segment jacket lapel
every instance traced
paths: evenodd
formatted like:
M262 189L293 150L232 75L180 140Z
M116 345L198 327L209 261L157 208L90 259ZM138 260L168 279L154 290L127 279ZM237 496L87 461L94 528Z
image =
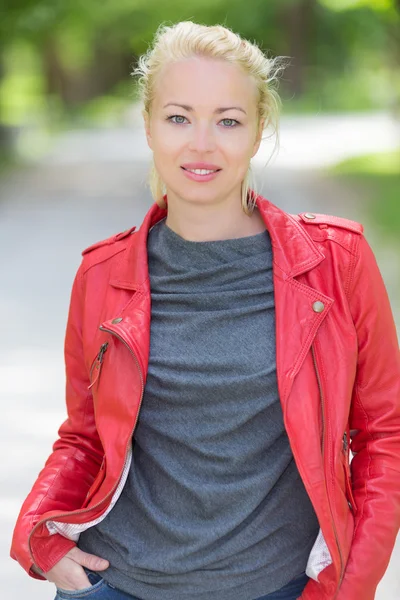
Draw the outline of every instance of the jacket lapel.
M319 290L308 285L299 277L319 265L325 258L303 227L290 215L264 199L259 199L257 203L271 237L273 252L273 257L276 321L276 355L278 386L282 405L284 409L296 375L300 369L320 326L327 316L334 301ZM323 310L321 304L315 306L315 302L322 303ZM316 308L322 311L317 313Z

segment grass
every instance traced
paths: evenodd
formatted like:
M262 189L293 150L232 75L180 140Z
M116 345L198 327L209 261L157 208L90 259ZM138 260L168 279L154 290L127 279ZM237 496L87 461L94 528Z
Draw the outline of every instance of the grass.
M365 196L366 200L366 208L371 219L384 233L395 237L398 241L400 238L400 149L393 152L359 156L342 162L336 165L329 172L345 181L359 187Z

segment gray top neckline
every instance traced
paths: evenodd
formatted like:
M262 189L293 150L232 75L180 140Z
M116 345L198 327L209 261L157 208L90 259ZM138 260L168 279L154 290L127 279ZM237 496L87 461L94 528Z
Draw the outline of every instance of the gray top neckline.
M251 246L255 248L265 249L266 238L270 237L266 229L260 233L236 238L230 238L218 240L198 241L187 240L170 228L166 222L166 217L162 220L163 224L164 234L169 243L175 245L179 246L188 250L204 249L210 247L224 246L226 248L241 248Z

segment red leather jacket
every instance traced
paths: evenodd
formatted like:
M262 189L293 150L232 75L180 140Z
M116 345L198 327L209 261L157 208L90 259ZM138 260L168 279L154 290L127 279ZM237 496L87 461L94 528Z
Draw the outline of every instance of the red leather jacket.
M400 524L400 357L396 331L386 291L373 254L362 233L362 225L342 218L316 214L289 215L258 195L256 202L272 239L276 313L277 377L285 424L298 469L322 527L307 567L310 578L301 600L373 600L377 585L386 570ZM44 579L30 569L34 563L46 573L76 544L78 527L105 517L121 491L144 388L148 364L151 309L147 256L147 230L168 213L153 203L138 231L134 228L87 248L73 284L65 342L67 420L61 425L52 452L21 509L13 535L11 554L33 578ZM349 448L355 456L349 466Z

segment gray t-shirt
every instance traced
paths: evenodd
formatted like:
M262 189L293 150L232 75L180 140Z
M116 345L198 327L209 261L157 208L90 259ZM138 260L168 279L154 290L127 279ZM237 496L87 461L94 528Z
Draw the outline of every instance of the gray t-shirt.
M295 464L285 429L277 387L275 345L275 315L271 243L268 231L242 238L203 242L186 241L161 220L148 233L148 253L152 303L149 365L144 394L134 438L132 466L125 487L115 506L102 522L80 534L79 547L108 559L111 566L101 574L107 581L123 591L144 600L252 600L277 590L305 570L308 557L319 530L318 521Z

